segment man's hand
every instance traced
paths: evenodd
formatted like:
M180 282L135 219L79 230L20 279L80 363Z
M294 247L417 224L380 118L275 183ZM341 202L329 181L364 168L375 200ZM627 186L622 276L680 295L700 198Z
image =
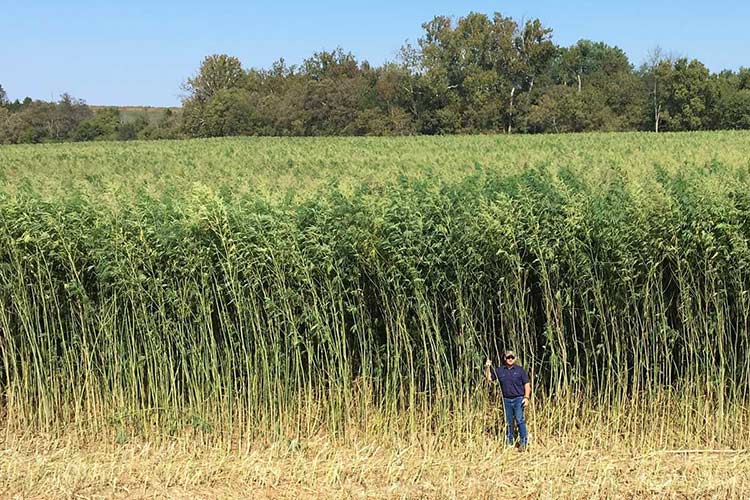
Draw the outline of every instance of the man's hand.
M492 364L489 358L490 357L487 357L484 364L484 375L487 382L491 384L493 380L492 379Z
M524 397L522 403L522 407L525 408L527 407L529 403L529 399L528 397Z

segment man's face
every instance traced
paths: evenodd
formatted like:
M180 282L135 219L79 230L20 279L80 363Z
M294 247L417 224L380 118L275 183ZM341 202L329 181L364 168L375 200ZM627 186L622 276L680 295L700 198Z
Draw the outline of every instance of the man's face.
M511 366L514 364L515 360L515 356L512 354L505 354L504 358L507 366Z

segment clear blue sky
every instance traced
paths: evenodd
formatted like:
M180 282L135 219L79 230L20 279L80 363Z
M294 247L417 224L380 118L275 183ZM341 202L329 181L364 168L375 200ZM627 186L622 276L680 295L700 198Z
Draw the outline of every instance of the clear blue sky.
M421 24L436 15L462 16L471 11L490 13L497 11L518 19L540 18L544 24L554 29L554 42L567 46L584 37L621 47L637 66L644 61L650 49L658 44L668 52L701 60L713 71L750 66L750 0L681 1L635 0L612 2L603 0L533 1L473 1L469 2L385 0L360 5L350 1L159 1L132 0L116 2L96 1L0 0L0 83L12 99L28 96L48 100L66 91L93 104L166 106L180 104L180 84L195 71L204 55L224 52L239 57L245 67L266 67L282 56L290 63L298 63L315 51L339 46L376 65L393 58L405 40L415 41L421 34Z

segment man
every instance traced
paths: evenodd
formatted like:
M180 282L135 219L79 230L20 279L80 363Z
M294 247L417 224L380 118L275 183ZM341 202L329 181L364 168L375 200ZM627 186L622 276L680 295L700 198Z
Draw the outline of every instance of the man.
M500 383L502 393L507 426L506 437L508 445L513 446L516 441L515 425L517 422L521 449L525 449L528 443L528 437L524 414L524 410L528 405L531 394L531 387L528 374L521 366L515 365L516 357L514 351L504 351L504 364L494 370L488 357L485 362L485 377L489 383L496 380Z

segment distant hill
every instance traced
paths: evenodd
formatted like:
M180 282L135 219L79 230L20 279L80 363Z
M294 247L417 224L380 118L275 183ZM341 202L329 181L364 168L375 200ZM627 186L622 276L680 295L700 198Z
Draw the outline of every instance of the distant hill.
M139 116L143 116L150 125L158 122L163 117L165 112L169 110L173 113L177 114L181 113L181 107L162 107L140 106L106 106L90 105L89 107L94 111L107 108L116 108L120 113L122 123L133 123Z

